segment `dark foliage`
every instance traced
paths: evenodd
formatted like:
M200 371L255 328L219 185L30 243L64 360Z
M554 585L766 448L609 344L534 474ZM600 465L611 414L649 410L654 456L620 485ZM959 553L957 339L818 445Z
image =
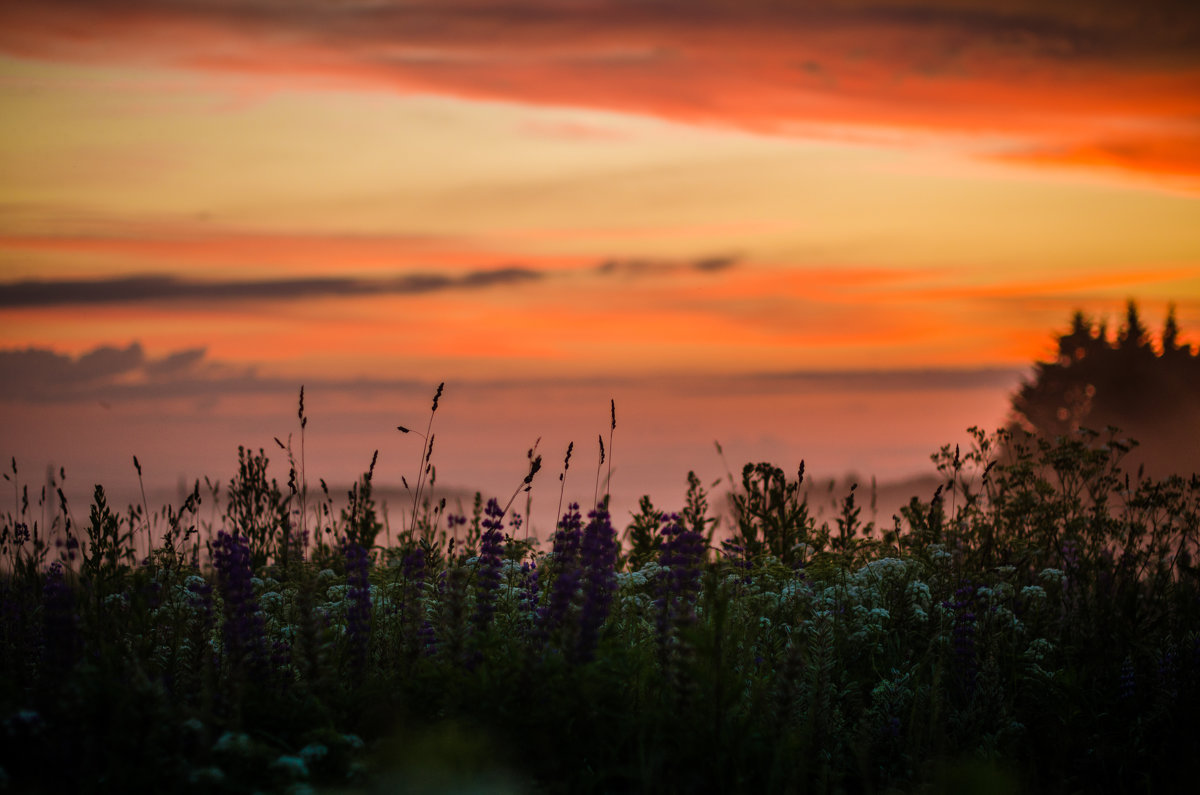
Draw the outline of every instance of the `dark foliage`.
M401 529L394 546L380 549L367 472L340 515L325 502L306 517L266 479L266 460L242 455L223 526L202 528L210 555L190 561L175 554L195 507L161 512L160 546L135 564L134 533L155 521L141 510L115 515L97 488L86 539L75 539L65 505L41 528L27 503L0 518L0 781L21 792L151 792L440 791L819 793L1021 791L1056 793L1180 790L1193 774L1200 687L1200 477L1134 477L1122 467L1127 448L1115 437L1082 431L1053 439L1008 429L993 436L976 430L970 450L944 447L932 457L945 481L927 501L916 496L885 533L862 521L852 488L831 523L820 521L795 481L770 464L748 465L732 502L733 539L714 555L706 497L693 476L680 513L659 512L646 500L626 533L634 548L623 558L605 497L584 521L578 504L567 507L546 553L507 535L522 524L494 500L477 499L475 513L439 527L440 503ZM311 526L318 542L283 543L296 526Z

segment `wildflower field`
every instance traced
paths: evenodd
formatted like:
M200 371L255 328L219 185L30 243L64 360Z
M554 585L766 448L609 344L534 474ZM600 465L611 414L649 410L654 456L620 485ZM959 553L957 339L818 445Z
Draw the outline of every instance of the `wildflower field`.
M609 514L600 467L594 504L560 506L561 519L538 546L512 506L535 479L552 480L534 454L512 500L479 498L462 516L449 511L430 483L432 436L427 431L410 514L384 544L368 471L339 506L324 489L309 491L301 454L280 442L290 473L285 486L268 477L266 453L241 450L239 470L227 485L154 512L144 504L116 511L99 485L83 522L61 494L31 495L15 460L6 475L15 501L0 526L0 790L20 792L784 792L1170 792L1189 783L1198 748L1200 704L1200 477L1149 480L1120 467L1129 444L1110 433L1076 432L1051 441L1010 431L975 432L971 450L943 448L932 456L944 483L934 494L920 495L885 525L864 522L852 488L831 523L819 520L803 494L804 473L758 462L730 479L728 506L717 506L695 475L682 485L679 506L642 505L624 522Z

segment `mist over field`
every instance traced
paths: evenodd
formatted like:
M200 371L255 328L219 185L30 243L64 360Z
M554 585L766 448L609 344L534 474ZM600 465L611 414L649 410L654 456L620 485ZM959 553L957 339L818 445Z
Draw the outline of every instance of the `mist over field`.
M562 460L569 442L577 445L565 487L569 498L585 503L594 499L599 435L609 441L609 401L615 401L618 421L611 453L614 516L628 516L644 494L666 509L681 508L689 470L722 495L747 461L773 461L794 470L803 459L812 478L889 484L934 474L929 458L943 444L966 443L968 426L1000 427L1007 419L1009 399L1023 375L1015 369L786 373L766 375L447 383L434 428L438 494L452 499L509 495L526 473L526 452L536 443L547 464L532 490L535 528L553 527ZM29 420L6 431L7 448L27 472L65 468L65 491L82 510L95 483L103 483L119 506L142 499L131 456L138 455L152 508L181 500L197 479L226 484L236 465L237 446L265 450L272 462L271 476L286 482L289 463L274 439L300 444L295 402L300 386L243 372L216 381L202 358L159 375L139 351L125 350L125 362L111 373L78 375L88 358L68 359L69 366L43 355L0 354L9 386L4 401ZM375 487L391 507L405 499L401 478L415 482L422 439L396 432L400 424L423 430L435 383L366 380L306 383L306 473L311 490L322 477L340 499L379 450ZM897 505L892 500L877 509L886 521ZM41 362L40 372L19 372L32 358Z

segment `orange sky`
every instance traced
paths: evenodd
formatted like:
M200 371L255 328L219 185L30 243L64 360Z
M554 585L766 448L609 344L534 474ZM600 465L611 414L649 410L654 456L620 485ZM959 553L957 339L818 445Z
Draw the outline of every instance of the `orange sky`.
M443 0L420 2L17 0L0 7L0 355L37 348L43 357L8 356L5 372L28 390L7 390L0 440L36 457L29 434L31 396L55 393L63 403L159 398L183 382L254 395L272 396L301 381L351 393L356 379L420 384L521 381L592 383L663 376L997 368L1015 372L1043 354L1074 308L1115 318L1126 298L1139 298L1153 327L1173 302L1185 332L1200 328L1200 19L1193 2L821 0L813 3ZM981 425L1002 420L1003 388L975 402ZM900 433L886 414L853 423L865 433ZM110 357L136 343L141 359Z

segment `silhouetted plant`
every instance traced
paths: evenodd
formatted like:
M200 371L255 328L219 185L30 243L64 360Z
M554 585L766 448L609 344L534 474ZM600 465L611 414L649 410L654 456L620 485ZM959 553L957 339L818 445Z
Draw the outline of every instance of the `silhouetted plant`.
M379 519L372 493L372 482L378 458L378 451L374 452L369 467L349 491L347 506L341 513L341 523L344 529L344 542L356 544L369 553L375 546L377 537L383 526Z
M122 530L122 521L109 508L103 486L96 484L88 529L88 540L83 553L82 572L97 604L113 591L134 563L132 552L133 528Z
M807 541L816 524L810 515L806 497L801 494L805 465L801 464L795 481L789 481L782 469L768 463L745 464L742 473L742 490L731 496L736 532L733 540L745 549L746 554L751 557L771 554L789 566L803 562L803 552L799 546Z
M265 565L272 556L278 554L285 539L280 536L288 510L288 501L280 491L277 481L267 477L268 459L261 447L257 454L239 445L238 454L238 472L229 484L226 517L233 531L242 537L248 548L252 569L258 569Z
M657 557L662 543L662 537L659 531L663 514L655 508L649 496L644 494L639 501L639 509L626 529L625 540L629 547L625 557L625 564L628 569L634 571L642 568L645 563Z

